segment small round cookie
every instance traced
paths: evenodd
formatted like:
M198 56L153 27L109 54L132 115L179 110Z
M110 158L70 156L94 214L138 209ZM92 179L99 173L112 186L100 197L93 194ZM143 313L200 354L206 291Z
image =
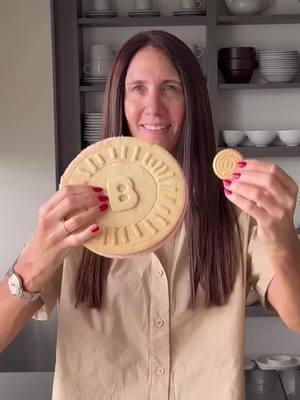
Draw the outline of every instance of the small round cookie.
M96 143L87 147L69 164L61 179L61 185L79 185L83 184L103 187L109 198L109 210L96 221L102 227L99 235L83 245L95 253L108 257L117 258L125 258L155 250L174 233L181 224L183 220L187 205L187 187L183 171L174 157L167 151L158 145L131 137L114 137Z
M237 151L233 149L224 149L216 154L213 161L213 169L216 175L221 179L227 179L231 177L233 173L236 169L236 163L239 161L243 160L243 156Z

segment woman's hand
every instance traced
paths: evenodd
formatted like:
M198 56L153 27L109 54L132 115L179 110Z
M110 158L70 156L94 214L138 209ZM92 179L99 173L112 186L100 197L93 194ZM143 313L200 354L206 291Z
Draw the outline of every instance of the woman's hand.
M108 208L108 197L103 194L102 188L94 188L90 186L65 186L54 194L45 204L40 207L38 222L32 239L20 260L27 265L27 273L32 279L25 279L29 284L27 290L38 292L61 264L63 260L72 248L81 245L101 232L101 228L95 223Z
M298 187L291 177L275 164L271 163L263 162L251 159L238 162L236 171L233 175L231 180L223 180L224 191L227 198L244 211L251 215L257 221L259 237L268 250L274 254L281 249L287 249L294 243L297 238L293 220L297 197Z

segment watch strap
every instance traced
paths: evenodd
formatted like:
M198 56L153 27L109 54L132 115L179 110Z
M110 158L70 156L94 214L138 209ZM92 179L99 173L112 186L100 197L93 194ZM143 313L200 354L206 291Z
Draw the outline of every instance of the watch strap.
M12 275L16 275L18 279L18 281L20 285L20 290L18 294L15 294L15 296L20 298L23 300L28 302L37 300L40 297L41 293L42 292L28 292L24 290L23 281L21 277L14 269L15 263L16 265L17 259L9 269L6 274L6 275L9 279Z

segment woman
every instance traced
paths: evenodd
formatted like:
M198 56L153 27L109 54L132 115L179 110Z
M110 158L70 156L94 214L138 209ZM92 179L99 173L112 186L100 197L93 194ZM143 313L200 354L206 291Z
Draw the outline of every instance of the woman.
M15 266L28 292L41 292L40 299L27 303L10 295L5 281L0 286L0 314L8 327L0 339L4 348L30 317L42 318L50 314L59 298L57 357L52 399L148 399L193 400L201 397L211 400L243 399L244 393L244 324L245 300L251 284L259 294L262 304L274 307L290 329L300 332L300 298L298 291L300 248L293 222L297 185L278 166L249 159L239 164L231 180L219 182L212 172L212 161L215 154L215 146L212 121L205 81L197 61L187 46L177 38L165 32L153 31L137 34L123 46L116 57L107 86L105 102L105 136L131 135L163 146L177 158L186 175L190 199L185 220L178 232L157 251L133 258L108 260L93 254L81 246L84 242L96 235L101 235L101 226L92 223L108 209L109 201L102 188L72 187L61 189L40 209L39 223L32 239ZM75 217L67 217L83 207L88 210ZM87 226L80 234L74 231Z

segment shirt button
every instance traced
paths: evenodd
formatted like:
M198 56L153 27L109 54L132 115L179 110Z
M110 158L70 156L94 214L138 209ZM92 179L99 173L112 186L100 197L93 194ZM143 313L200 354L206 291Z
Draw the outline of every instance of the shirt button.
M157 369L156 372L158 375L164 375L165 373L165 369L160 367L160 368Z
M158 269L156 272L156 276L159 277L161 277L163 274L163 270L162 269Z
M161 327L164 325L164 321L161 319L157 319L156 322L156 326Z

